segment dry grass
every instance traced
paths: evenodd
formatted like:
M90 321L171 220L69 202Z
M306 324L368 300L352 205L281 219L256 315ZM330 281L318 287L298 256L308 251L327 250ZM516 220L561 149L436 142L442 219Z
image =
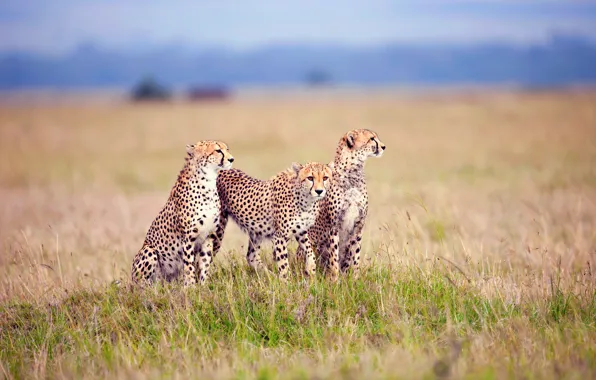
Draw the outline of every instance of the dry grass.
M596 267L596 94L589 93L494 93L410 98L384 95L319 98L245 99L227 104L182 104L152 105L102 104L6 106L0 109L0 367L6 376L59 377L184 377L197 374L208 377L367 378L443 376L444 371L456 377L557 377L584 378L596 375ZM247 270L243 258L246 240L235 226L229 228L211 287L187 295L174 286L141 294L108 286L115 278L127 283L132 259L182 165L185 144L210 137L227 141L236 159L235 166L265 179L294 161L331 160L337 140L346 130L363 127L377 131L388 147L383 158L367 162L371 204L363 241L367 268L362 279L330 285L321 278L308 287L298 277L285 289L273 279L259 279Z

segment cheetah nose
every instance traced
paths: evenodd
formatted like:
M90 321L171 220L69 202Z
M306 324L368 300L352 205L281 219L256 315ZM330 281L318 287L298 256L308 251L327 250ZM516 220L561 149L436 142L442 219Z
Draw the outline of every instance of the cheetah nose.
M322 189L318 189L314 191L319 195L323 193L323 190Z
M234 158L232 157L227 160L231 163L234 161Z
M386 148L385 144L384 146L383 144L381 147L382 150L385 150Z

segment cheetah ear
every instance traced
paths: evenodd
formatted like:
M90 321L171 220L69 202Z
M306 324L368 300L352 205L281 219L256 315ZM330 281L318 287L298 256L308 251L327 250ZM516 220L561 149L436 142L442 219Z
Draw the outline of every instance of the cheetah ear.
M346 137L346 143L349 149L353 148L355 143L354 138L354 134L353 136L352 132L349 132Z
M300 163L293 162L291 166L292 170L294 170L297 175L303 167Z
M190 145L186 145L186 149L188 157L191 158L194 156L195 148L196 146L193 144L188 144Z

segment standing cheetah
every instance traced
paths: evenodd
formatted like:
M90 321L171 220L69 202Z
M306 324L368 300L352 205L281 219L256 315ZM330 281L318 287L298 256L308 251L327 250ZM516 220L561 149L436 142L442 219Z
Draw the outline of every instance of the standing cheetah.
M287 277L287 243L291 237L295 237L300 247L304 250L306 259L305 271L308 276L314 275L316 264L307 231L315 221L319 201L325 197L327 188L332 172L328 165L317 163L310 163L303 165L294 163L290 168L265 181L253 178L238 169L221 172L216 180L221 202L221 213L216 233L217 237L214 252L219 250L221 241L229 217L249 235L247 261L252 268L257 269L263 265L259 255L260 245L263 240L274 239L274 258L276 262L279 276L284 281Z
M184 286L196 284L195 261L196 256L195 249L199 252L200 258L198 263L200 283L204 283L208 277L208 271L211 263L214 234L213 233L219 221L220 205L216 184L217 173L221 169L229 169L234 160L226 144L220 141L202 141L194 145L188 145L185 165L181 171L166 203L151 225L149 229L142 247L135 257L132 267L132 282L152 282L158 278L168 281L178 278L182 269L184 269Z
M314 225L309 231L309 235L323 264L327 269L333 280L338 276L341 252L341 270L345 273L352 265L353 271L357 274L360 258L362 232L368 210L368 195L364 169L365 160L370 157L381 157L386 147L379 139L375 132L365 129L356 129L348 132L340 139L333 164L332 182L326 198L321 202L319 214ZM299 258L304 254L299 247L297 254Z

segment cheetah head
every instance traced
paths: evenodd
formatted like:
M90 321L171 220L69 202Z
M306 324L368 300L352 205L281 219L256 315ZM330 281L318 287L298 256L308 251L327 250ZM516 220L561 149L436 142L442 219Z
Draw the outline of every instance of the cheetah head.
M381 142L376 132L366 129L357 129L347 132L340 141L340 146L342 150L346 150L363 161L370 157L381 157L386 148L385 144Z
M187 145L187 160L188 160L202 167L206 167L215 171L230 169L235 158L230 153L227 144L221 141L204 140L192 145Z
M332 170L329 165L312 162L304 165L293 163L291 168L295 171L300 188L303 192L317 200L321 199L325 196L330 183L329 179L332 177Z

